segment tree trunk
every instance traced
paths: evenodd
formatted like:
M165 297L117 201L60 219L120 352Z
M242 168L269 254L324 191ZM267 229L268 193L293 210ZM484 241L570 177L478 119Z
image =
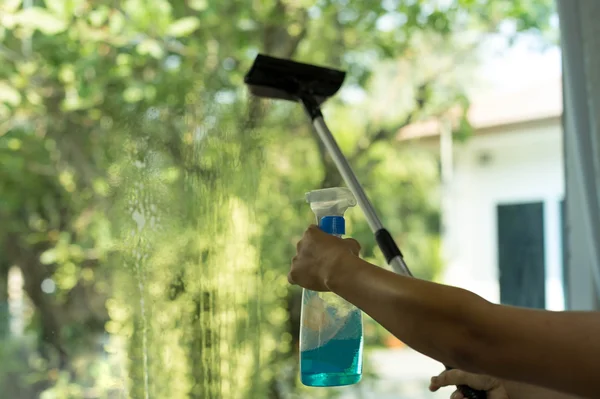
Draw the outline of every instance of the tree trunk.
M9 267L8 262L4 261L0 261L0 340L1 340L9 336L9 329L10 317L8 305L8 275Z
M27 295L36 307L36 313L40 320L41 327L40 344L40 353L47 359L51 358L47 345L58 352L59 362L60 369L68 369L69 359L61 338L61 315L59 307L57 307L54 300L48 295L44 294L41 288L42 282L47 278L52 277L48 267L40 263L39 258L44 249L40 248L22 247L20 239L13 235L7 241L7 251L9 259L13 259L15 264L21 268L24 280L24 288Z

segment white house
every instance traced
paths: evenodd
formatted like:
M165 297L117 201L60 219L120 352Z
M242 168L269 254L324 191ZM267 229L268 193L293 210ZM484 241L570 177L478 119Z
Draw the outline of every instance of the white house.
M562 243L562 208L564 192L562 117L562 80L558 78L519 91L495 96L475 102L469 110L469 119L476 132L464 142L457 142L442 123L436 121L412 125L399 132L398 140L412 140L441 152L443 189L443 241L446 264L444 282L470 290L493 302L560 310L565 308Z

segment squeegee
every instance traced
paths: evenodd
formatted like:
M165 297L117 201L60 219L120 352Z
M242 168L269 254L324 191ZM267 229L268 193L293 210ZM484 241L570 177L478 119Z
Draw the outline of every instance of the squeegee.
M342 71L259 54L244 79L251 93L258 97L291 101L301 103L311 120L312 124L318 135L334 162L345 183L352 192L365 216L377 243L393 271L401 275L413 277L405 262L401 251L390 233L383 225L359 181L324 120L321 110L321 105L341 88L345 78L346 73ZM485 399L487 395L484 391L478 391L466 386L457 387L467 399Z

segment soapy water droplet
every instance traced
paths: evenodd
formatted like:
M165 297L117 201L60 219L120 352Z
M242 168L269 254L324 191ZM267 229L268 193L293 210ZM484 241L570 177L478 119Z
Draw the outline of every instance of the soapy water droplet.
M135 222L136 222L138 229L138 230L142 230L146 223L145 217L138 211L137 210L133 212L132 217Z

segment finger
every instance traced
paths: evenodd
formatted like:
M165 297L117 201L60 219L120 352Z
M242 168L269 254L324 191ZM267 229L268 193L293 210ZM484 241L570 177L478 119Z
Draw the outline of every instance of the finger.
M289 284L294 285L296 285L293 279L292 274L290 271L287 276L287 281L288 279Z
M305 233L308 234L321 232L320 228L316 225L314 224L310 224Z
M291 269L287 276L288 282L293 285L297 285L296 284L293 277L293 272ZM293 264L296 262L297 258L296 256L292 259L291 264L291 268L293 268Z
M344 242L348 247L353 254L358 256L360 252L361 248L361 247L358 241L352 238L346 238L345 240L344 238Z
M451 399L465 399L464 395L459 391L458 390L454 392L453 392L450 398Z
M433 376L430 381L429 390L433 392L434 392L438 391L441 387L438 376Z
M486 391L494 388L494 381L491 377L469 373L460 370L454 369L442 372L439 376L432 379L432 383L439 387L462 385L466 385L477 390L482 390Z

